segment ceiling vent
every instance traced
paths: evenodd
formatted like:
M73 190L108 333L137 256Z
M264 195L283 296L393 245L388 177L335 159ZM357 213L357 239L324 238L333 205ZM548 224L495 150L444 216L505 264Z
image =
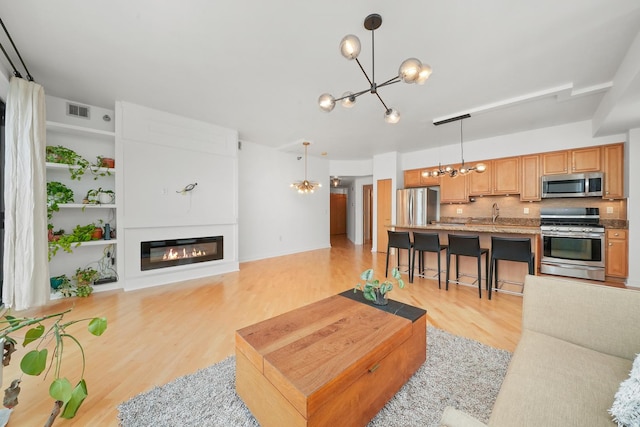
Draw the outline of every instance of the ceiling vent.
M66 106L67 106L66 113L67 115L80 118L90 119L90 109L88 106L84 106L77 104L67 103Z

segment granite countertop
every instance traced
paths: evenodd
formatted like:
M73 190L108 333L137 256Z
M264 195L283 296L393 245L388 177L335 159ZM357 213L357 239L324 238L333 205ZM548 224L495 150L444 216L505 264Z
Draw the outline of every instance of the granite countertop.
M475 222L465 223L443 222L421 226L396 224L389 225L389 227L418 230L441 231L464 231L481 232L494 233L517 234L533 235L540 234L540 227L538 226L519 225L491 224L473 223Z

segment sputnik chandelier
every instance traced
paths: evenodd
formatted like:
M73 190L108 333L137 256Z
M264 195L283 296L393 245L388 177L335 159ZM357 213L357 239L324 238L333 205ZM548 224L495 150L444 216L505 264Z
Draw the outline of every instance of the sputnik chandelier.
M389 108L382 99L378 92L379 88L400 82L424 84L431 74L432 70L430 66L415 58L406 59L401 64L397 75L379 84L375 80L375 51L374 36L375 30L381 26L382 20L380 14L371 14L364 19L364 28L371 31L372 41L372 61L371 78L366 72L358 59L361 48L360 41L357 36L350 34L344 37L340 44L340 50L342 55L349 60L355 60L368 81L370 87L355 93L349 91L344 93L338 99L327 93L322 94L318 100L321 111L329 112L333 110L337 101L341 101L342 105L347 108L351 108L359 96L369 92L377 97L385 108L384 118L387 123L398 123L401 114L394 108Z
M316 188L320 188L321 186L320 182L309 181L307 178L307 149L310 144L309 142L303 142L304 147L304 151L305 171L304 180L295 182L290 185L290 187L298 191L298 193L303 194L313 193Z
M439 122L435 122L434 125L438 125L458 120L460 121L460 136L461 158L461 164L459 170L451 166L447 166L443 169L440 163L438 169L431 172L430 174L435 177L442 175L447 175L450 177L454 178L459 175L464 175L470 172L474 171L478 173L482 173L486 171L486 165L482 163L479 163L472 167L466 167L465 164L463 150L463 132L462 123L463 119L470 117L469 113L461 116L456 117Z

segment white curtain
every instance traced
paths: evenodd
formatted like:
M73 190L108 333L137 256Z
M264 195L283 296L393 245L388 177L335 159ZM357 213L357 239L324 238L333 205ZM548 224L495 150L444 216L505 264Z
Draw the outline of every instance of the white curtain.
M50 300L49 281L46 203L46 182L45 159L46 146L45 99L43 86L13 76L10 82L6 105L5 128L5 227L3 301L7 306L20 310L45 304Z

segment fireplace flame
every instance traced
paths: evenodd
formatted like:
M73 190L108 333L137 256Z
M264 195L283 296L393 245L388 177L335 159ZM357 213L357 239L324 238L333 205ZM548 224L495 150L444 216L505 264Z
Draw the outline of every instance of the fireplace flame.
M206 255L206 251L199 249L193 246L189 252L186 248L182 248L182 251L178 251L173 248L169 248L163 255L162 260L171 260L189 258L204 256Z

